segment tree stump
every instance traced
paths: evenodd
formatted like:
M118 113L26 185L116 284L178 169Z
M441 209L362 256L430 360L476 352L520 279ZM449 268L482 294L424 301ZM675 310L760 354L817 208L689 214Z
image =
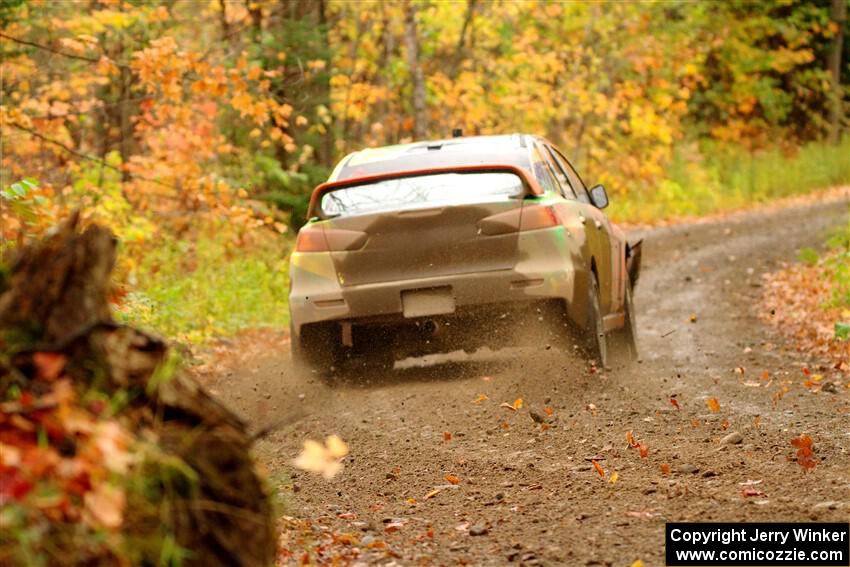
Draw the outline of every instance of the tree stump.
M81 397L94 389L110 397L120 393L128 400L121 412L123 421L135 435L155 438L161 452L175 457L192 470L195 486L165 493L156 513L166 510L178 546L190 552L181 562L186 565L221 566L268 566L274 562L275 542L271 503L250 453L251 439L244 424L189 377L178 371L170 375L166 372L172 360L168 347L161 339L113 321L109 304L110 276L115 260L116 242L110 231L93 224L81 231L78 214L73 216L50 236L18 251L0 285L0 343L10 365L0 368L0 385L14 385L37 394L44 385L37 380L35 353L58 353L67 361L64 371ZM143 513L128 508L124 524L127 530L159 530L160 524L158 517L133 517Z

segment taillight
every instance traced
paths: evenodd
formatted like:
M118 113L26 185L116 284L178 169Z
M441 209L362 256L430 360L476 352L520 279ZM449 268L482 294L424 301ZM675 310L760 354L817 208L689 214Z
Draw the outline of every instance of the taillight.
M321 228L302 228L297 235L296 246L295 250L298 252L320 252L329 251L324 232Z
M298 234L296 245L296 251L301 252L353 251L362 248L368 239L368 234L364 232L340 229L322 228L304 228Z
M553 207L541 205L530 205L493 215L480 220L478 224L481 233L487 235L496 235L522 231L527 231L553 227L562 224Z
M540 205L523 207L520 225L520 231L527 231L553 227L560 225L560 220L556 212L553 207Z

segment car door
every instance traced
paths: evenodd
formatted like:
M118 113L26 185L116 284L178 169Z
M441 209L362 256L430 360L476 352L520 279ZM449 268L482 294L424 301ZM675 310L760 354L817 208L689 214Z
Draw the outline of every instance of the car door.
M557 169L559 179L564 178L569 184L571 189L576 196L579 221L584 225L589 247L596 261L596 266L600 291L600 306L604 314L609 314L617 308L621 291L615 283L616 272L613 264L617 258L612 252L611 243L611 228L609 220L602 212L591 203L590 196L584 183L569 162L554 146L547 144L546 149Z

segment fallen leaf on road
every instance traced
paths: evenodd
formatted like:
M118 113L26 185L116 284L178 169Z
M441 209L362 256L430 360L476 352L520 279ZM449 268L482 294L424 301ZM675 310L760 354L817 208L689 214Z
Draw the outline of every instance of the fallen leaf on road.
M636 441L631 430L627 431L627 432L625 437L628 444L631 448L637 448L640 446L639 445Z
M719 401L715 398L709 398L706 402L708 408L711 412L716 413L720 411L720 405Z
M505 421L502 421L500 425L501 428L504 429L509 429L510 425Z
M446 481L453 485L457 485L460 483L460 479L456 476L451 474L449 474L444 477Z
M670 465L666 463L663 463L659 465L660 470L663 475L666 475L670 473Z
M797 449L797 463L806 470L813 469L819 461L813 457L812 439L807 435L801 435L798 437L791 440L791 445Z
M612 485L617 483L619 479L619 475L617 471L614 471L611 475L608 481Z
M641 443L638 448L639 448L641 458L647 458L649 453L649 449L647 445Z
M723 430L727 430L730 424L728 420L726 419L724 419L720 424L721 429Z
M489 400L489 397L484 394L479 394L473 401L473 403L478 404L482 403L481 402Z
M384 531L387 533L393 533L400 530L405 524L401 522L390 522L384 525Z
M598 462L595 459L590 461L600 476L604 478L605 474L604 470Z
M522 398L518 398L514 401L513 406L515 410L520 410L523 406L523 400Z
M301 452L294 461L294 465L298 468L313 473L320 474L327 479L333 478L342 468L341 460L348 452L348 447L338 436L332 435L327 437L324 445L316 441L309 439L305 441Z
M545 408L544 406L544 411L546 414L546 415L551 417L554 413L554 409L552 407L546 406Z
M761 423L762 418L760 417L762 416L758 415L754 418L753 422L753 426L756 428L759 428Z
M637 560L635 560L631 565L631 567L645 567L645 565L643 561L639 559Z
M355 520L357 517L356 513L350 512L346 512L342 513L338 513L336 517L340 519L351 520Z
M443 438L445 442L450 442L452 439L452 435L450 432L446 431L444 431L443 434Z
M509 410L515 412L517 411L517 408L512 405L507 403L508 402L504 402L500 404L500 408L508 409Z
M762 491L758 489L750 487L746 487L741 490L742 497L750 497L765 496L766 494Z
M415 498L409 497L406 499L406 503L410 505L414 505L418 503L417 502Z
M769 372L767 371L763 371L760 375L760 379L764 381L768 381L770 378Z
M650 519L658 515L654 511L650 509L651 510L633 510L625 512L625 516L645 519Z
M670 398L670 402L676 409L681 411L681 408L678 402L675 398Z
M425 500L429 499L435 496L440 493L443 490L438 488L434 489L426 494L424 497Z

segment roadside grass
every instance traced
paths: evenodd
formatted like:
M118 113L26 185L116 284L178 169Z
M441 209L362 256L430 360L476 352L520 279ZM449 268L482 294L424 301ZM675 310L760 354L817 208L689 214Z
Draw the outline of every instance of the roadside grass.
M609 214L616 221L630 223L650 223L700 216L747 207L831 187L850 184L850 137L846 137L837 146L818 141L800 147L791 152L777 148L751 152L740 148L736 151L709 147L699 151L693 148L683 148L677 151L664 179L653 190L620 194L614 193Z
M245 329L269 328L280 329L288 326L288 309L287 304L289 239L267 235L250 243L235 244L236 235L224 225L202 232L195 241L175 240L158 244L148 251L127 276L131 289L123 298L116 310L119 320L151 330L187 345L200 345L216 339L231 336Z

